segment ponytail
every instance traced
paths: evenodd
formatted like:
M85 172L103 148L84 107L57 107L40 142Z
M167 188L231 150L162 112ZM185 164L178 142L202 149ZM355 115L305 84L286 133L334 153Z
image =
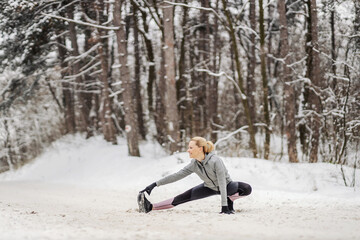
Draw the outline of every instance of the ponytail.
M211 141L207 141L206 144L206 148L205 146L204 151L205 153L209 153L213 151L214 149L214 145Z
M190 140L196 142L196 145L199 147L203 147L203 150L205 154L212 152L214 149L214 145L211 141L207 141L205 138L199 137L195 137Z

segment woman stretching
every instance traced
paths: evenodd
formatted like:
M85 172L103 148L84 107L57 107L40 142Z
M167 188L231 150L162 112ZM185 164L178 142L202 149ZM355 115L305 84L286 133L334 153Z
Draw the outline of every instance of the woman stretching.
M221 195L221 213L228 214L232 214L235 212L233 208L233 201L241 197L249 195L251 193L252 189L249 184L241 182L233 182L230 177L226 168L222 160L212 152L214 148L214 144L201 137L193 137L189 143L188 149L187 151L192 159L190 163L178 172L165 177L153 183L145 188L144 190L140 191L138 197L139 211L147 213L153 210L169 209L183 203L219 194ZM205 182L173 198L171 198L162 202L151 204L146 198L144 192L146 192L150 195L154 187L171 183L179 180L193 173L195 173Z

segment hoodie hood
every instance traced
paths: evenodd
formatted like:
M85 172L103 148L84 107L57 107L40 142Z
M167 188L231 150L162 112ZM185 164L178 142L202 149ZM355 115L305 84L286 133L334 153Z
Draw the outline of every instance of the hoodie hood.
M213 152L211 152L206 154L205 155L205 159L201 162L203 165L207 164L207 163L211 158L211 157L215 155Z

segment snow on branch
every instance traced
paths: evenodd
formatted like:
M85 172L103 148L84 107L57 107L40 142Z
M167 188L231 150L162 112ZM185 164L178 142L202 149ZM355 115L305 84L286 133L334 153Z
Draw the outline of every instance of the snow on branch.
M93 69L102 64L100 63L102 62L97 62L97 63L88 68L81 72L77 74L69 76L65 76L64 79L74 79L83 75Z
M136 0L131 0L132 4L133 2L141 12L146 13L146 9L141 6Z
M72 61L70 60L75 60L82 59L86 57L91 53L97 50L97 48L102 44L98 43L93 46L87 51L77 56L70 56L64 60L66 61L64 62Z
M307 58L307 56L304 57L298 61L292 63L286 66L290 68L296 65L300 64L306 60Z
M191 6L187 4L180 3L176 3L168 1L164 1L164 3L168 3L168 4L176 6L180 6L189 8L193 8L195 9L208 11L213 12L219 19L220 17L216 11L212 8L199 7L195 6Z
M150 12L151 17L154 21L157 26L161 29L163 29L162 25L161 24L159 19L161 18L157 12L156 13L156 14L158 18L158 20L151 9L151 7L149 3L145 0L143 0L143 1L148 9L149 9L149 14ZM138 5L136 1L135 0L133 1L135 4L135 1L137 5Z
M166 1L163 2L171 5L184 7L191 8L192 8L200 10L209 11L213 13L223 24L224 26L228 26L225 24L224 25L225 22L219 14L212 8L207 8L203 7L193 6L187 4L181 3L177 3Z
M82 25L98 28L108 30L119 30L119 27L107 27L95 24L85 22L77 20L75 20L59 16L48 14L42 13L42 15L44 15L50 18L55 18L69 22L71 22Z
M345 124L349 125L349 131L352 131L354 129L360 128L360 120L353 120Z
M215 148L219 143L228 139L234 135L240 132L246 133L248 132L244 130L249 127L247 126L249 125L246 125L232 132L226 136L220 139L218 139L214 145Z
M89 17L85 12L82 12L82 15L86 21L92 24L98 25L97 24L97 22Z
M121 89L117 91L110 94L109 97L114 97L123 93L124 91L124 89Z
M89 62L82 67L81 66L80 71L84 71L83 70L88 68L90 66L94 64L94 62L96 62L99 58L101 56L97 55L94 57L91 56L92 58Z
M245 26L237 26L236 25L235 30L241 29L250 31L251 33L255 35L257 39L260 39L260 37L257 33L256 31L249 27L244 25Z
M88 75L91 76L92 76L102 73L102 70L100 69L98 70L93 72Z
M346 81L344 82L348 82L351 80L347 77L345 77L336 75L329 73L325 74L329 77L336 79Z
M233 78L228 75L224 72L216 73L214 73L207 69L196 69L196 71L201 72L205 72L212 76L219 77L223 76L223 75L234 84L236 88L240 94L241 97L244 101L247 97L241 90L239 86Z

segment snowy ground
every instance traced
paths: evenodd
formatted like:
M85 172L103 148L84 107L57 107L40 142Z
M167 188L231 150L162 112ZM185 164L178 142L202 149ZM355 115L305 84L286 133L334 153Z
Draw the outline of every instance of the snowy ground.
M317 239L360 239L360 171L356 172L356 188L344 187L340 170L338 166L327 164L292 164L245 158L223 158L233 179L250 183L254 189L251 196L237 200L234 205L237 210L236 215L219 215L221 197L217 196L181 205L169 210L155 211L145 214L137 212L136 194L142 188L165 175L178 170L190 161L186 153L181 153L174 156L166 156L156 144L144 143L141 148L142 158L132 158L127 156L126 142L120 139L120 146L113 146L96 137L86 141L79 136L67 136L52 145L47 151L31 163L14 172L8 172L0 175L0 239L154 239ZM176 183L154 189L149 199L154 202L164 200L184 191L200 182L199 178L194 174ZM351 169L346 169L348 178L352 177Z

